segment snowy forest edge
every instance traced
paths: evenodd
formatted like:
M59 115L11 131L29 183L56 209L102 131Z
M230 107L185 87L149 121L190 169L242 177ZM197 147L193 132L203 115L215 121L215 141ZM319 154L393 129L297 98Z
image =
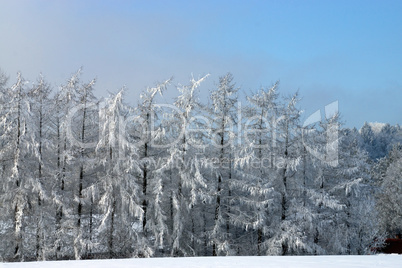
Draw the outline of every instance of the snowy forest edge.
M336 102L326 106L325 115L314 114L302 123L298 94L283 98L279 93L279 82L250 94L241 101L231 73L221 76L216 87L210 91L208 104L200 103L197 90L208 76L190 80L188 84L177 86L178 95L171 104L158 104L158 96L163 95L172 83L171 79L144 90L137 106L125 104L123 90L102 101L94 95L95 80L83 83L80 69L55 91L41 75L36 82L28 83L20 74L10 87L4 74L0 73L0 237L0 260L9 261L165 256L274 255L368 254L382 245L385 238L402 233L402 146L402 131L400 126L383 125L380 130L366 123L361 130L342 128Z

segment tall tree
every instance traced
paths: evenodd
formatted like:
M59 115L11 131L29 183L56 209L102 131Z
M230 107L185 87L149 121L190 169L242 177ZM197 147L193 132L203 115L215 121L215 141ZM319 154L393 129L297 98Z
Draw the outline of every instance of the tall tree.
M35 208L36 226L36 260L43 260L47 257L45 255L49 248L49 246L45 244L45 237L50 235L45 233L45 229L51 222L52 217L44 207L48 204L45 204L45 198L44 194L49 195L47 193L49 189L46 189L45 185L48 180L49 170L46 169L48 138L49 99L51 88L44 79L45 78L41 75L38 80L33 86L28 93L30 109L31 113L29 117L30 127L29 131L32 133L33 140L32 153L32 164L36 166L36 171L33 172L34 179L38 188L37 191L37 205Z
M86 145L96 143L97 134L94 130L97 128L97 124L94 120L97 113L96 106L96 99L93 93L95 81L94 79L88 83L81 86L77 93L77 100L76 113L74 114L70 112L71 117L68 117L67 130L71 131L69 135L70 140L74 142L74 157L75 157L78 170L78 175L77 190L75 193L75 198L77 201L77 233L74 242L75 259L79 259L87 254L86 249L88 248L87 244L90 243L92 232L92 227L90 223L93 221L91 213L89 214L88 225L84 224L85 203L85 199L91 198L87 194L93 181L90 179L94 177L93 169L93 165L90 164L92 159L94 159L95 145L89 146ZM93 208L93 201L90 201L88 209L90 212Z
M276 126L278 114L278 103L277 82L270 88L264 88L247 98L250 106L246 108L245 113L246 122L243 129L244 135L244 140L241 147L242 157L237 161L243 174L235 184L240 189L239 200L244 209L236 218L236 222L240 223L240 227L248 229L252 228L256 234L255 244L251 249L259 255L265 255L265 251L267 247L266 243L269 236L271 222L269 220L274 212L272 212L274 196L278 194L273 188L273 182L275 170L274 160L275 156L275 145Z
M217 191L213 194L216 196L215 201L214 222L210 237L212 245L212 253L215 257L221 252L225 254L231 254L232 250L230 247L230 240L231 210L231 203L232 195L230 187L230 183L233 178L233 163L232 159L234 154L235 128L235 124L237 96L238 89L233 82L233 75L229 73L219 78L219 84L216 90L211 93L212 106L210 110L210 116L213 120L212 127L212 146L214 147L213 154L217 156L218 167L213 167L213 175L215 179L214 187Z
M300 111L297 106L299 101L298 92L289 98L286 98L279 108L279 116L276 120L275 151L275 170L274 187L280 194L279 200L275 201L280 204L278 219L276 222L276 230L271 236L268 242L269 247L268 254L279 254L283 255L294 254L298 254L306 248L303 234L294 217L297 215L294 211L298 209L294 206L298 203L294 203L295 186L297 171L301 159L300 142Z
M75 185L71 178L74 178L73 149L73 145L68 135L69 129L72 125L68 121L69 112L77 106L77 92L80 85L81 68L76 73L72 74L65 84L60 87L52 99L52 104L50 108L49 129L50 148L49 153L49 168L51 177L54 178L52 189L52 201L55 211L55 220L54 257L57 259L71 258L74 241L73 235L71 234L70 230L75 228L74 219L75 215L72 204L74 203L73 189Z
M172 239L171 256L190 255L196 255L195 248L195 243L197 239L197 235L195 232L195 216L193 210L197 202L200 198L200 194L206 186L204 179L200 172L201 164L196 155L196 149L192 145L198 142L196 137L188 132L196 111L200 108L196 93L196 90L207 76L197 80L192 78L189 85L178 87L180 93L174 104L177 109L166 126L175 129L174 139L174 143L168 148L169 158L162 169L167 169L173 178L170 187L172 195L171 200L173 207L172 216Z
M158 230L153 227L158 226L159 232L155 236L159 242L165 232L164 219L163 211L161 210L160 205L161 200L159 195L160 187L162 186L160 173L156 172L155 173L153 178L151 172L156 169L156 161L157 149L154 145L159 140L162 133L156 127L157 116L156 109L157 111L156 99L158 95L162 95L167 88L167 86L171 83L171 79L167 80L158 84L154 87L149 88L141 94L141 103L137 106L136 113L137 113L136 124L137 129L131 134L136 140L136 144L138 151L140 174L138 174L141 182L142 188L141 194L143 215L142 222L142 229L146 238L147 236L147 231L154 232ZM149 203L152 201L153 211L149 211ZM150 222L147 220L152 217L156 221ZM150 183L154 186L149 187ZM154 192L159 189L159 191Z
M106 246L109 258L127 256L132 254L137 255L147 255L142 252L142 238L137 231L130 226L138 219L142 220L143 214L139 198L140 186L135 177L136 172L140 169L137 152L135 147L131 146L126 133L126 120L130 115L130 109L123 105L123 90L107 100L106 105L100 109L101 135L97 147L97 159L102 164L102 168L99 185L101 189L97 189L94 191L101 194L99 202L103 212L100 228L100 230L106 230L105 234Z
M11 217L12 221L13 230L8 232L13 236L5 240L13 241L13 245L9 245L10 253L10 258L14 260L22 261L29 257L29 250L25 250L25 245L24 240L28 217L28 210L30 210L34 201L31 198L32 194L41 190L34 178L28 161L25 161L29 156L32 143L32 133L28 131L29 106L27 102L27 91L26 82L19 72L16 81L10 88L3 88L2 96L3 104L3 109L7 109L2 114L1 122L3 127L2 132L1 139L4 146L2 149L2 163L8 162L8 167L3 168L3 186L4 192L2 196L4 204L9 204L8 210L12 213Z

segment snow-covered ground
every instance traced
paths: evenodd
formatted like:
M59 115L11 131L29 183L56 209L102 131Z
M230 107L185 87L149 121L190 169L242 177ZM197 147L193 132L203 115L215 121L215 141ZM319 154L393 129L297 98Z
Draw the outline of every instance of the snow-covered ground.
M293 267L302 268L340 268L349 267L380 268L393 267L398 268L402 267L402 255L372 255L368 256L300 256L284 257L280 256L260 257L204 257L182 258L160 258L138 259L100 260L68 261L61 261L14 263L0 263L0 267L9 268L34 268L38 267L43 268L74 268L78 267L87 268L132 268L136 267L147 268L175 268L179 267L192 268L207 268L211 267L218 268L249 267L289 268Z

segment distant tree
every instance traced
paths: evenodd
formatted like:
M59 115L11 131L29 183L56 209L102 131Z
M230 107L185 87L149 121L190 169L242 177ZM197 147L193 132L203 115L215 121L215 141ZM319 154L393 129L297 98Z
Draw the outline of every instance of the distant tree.
M380 238L380 233L377 218L372 215L376 215L374 199L372 197L373 190L371 184L369 173L368 156L365 151L361 150L358 143L358 134L356 130L343 129L339 133L340 137L339 142L339 164L334 171L334 176L338 183L332 190L333 194L336 195L338 200L344 205L344 209L338 213L336 218L337 224L336 232L339 242L334 244L340 245L336 252L350 254L364 254L370 250L370 246L373 241Z
M385 168L381 170L375 175L380 176L380 190L378 196L378 201L377 206L379 213L381 225L383 229L389 236L402 235L402 176L401 178L402 170L402 145L395 145L393 149L390 153L387 158L382 159L380 164Z
M360 134L361 138L360 146L367 151L371 159L376 161L388 155L392 148L395 144L402 143L402 130L399 125L391 126L390 124L380 123L368 123L366 122L360 130Z

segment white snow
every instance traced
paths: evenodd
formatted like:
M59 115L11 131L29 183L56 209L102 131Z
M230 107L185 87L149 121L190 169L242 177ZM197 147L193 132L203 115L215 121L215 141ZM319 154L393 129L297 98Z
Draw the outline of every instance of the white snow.
M18 263L0 263L0 268L33 268L37 267L46 268L114 268L133 268L137 267L146 268L174 268L178 267L193 268L205 268L210 267L219 268L252 267L287 268L295 267L300 268L343 268L348 267L355 268L359 267L366 268L384 268L393 267L398 268L402 267L402 255L398 255L394 254L390 255L381 254L379 255L355 256L283 256L245 257L199 257L177 258L153 258L131 259L99 260L65 261L32 262Z
M372 122L368 123L368 124L371 128L374 133L376 134L380 133L382 129L386 126L386 123Z

